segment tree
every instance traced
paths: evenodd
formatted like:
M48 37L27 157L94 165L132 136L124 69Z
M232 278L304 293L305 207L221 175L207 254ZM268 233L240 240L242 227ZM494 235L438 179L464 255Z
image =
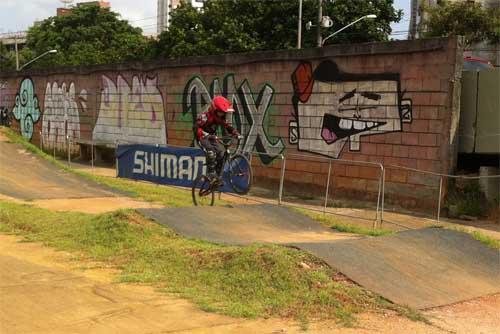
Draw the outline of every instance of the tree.
M486 41L493 43L500 43L500 9L488 9L484 8L479 4L472 2L457 2L451 3L447 1L440 1L437 6L422 6L423 11L428 14L428 18L424 21L424 29L423 33L424 37L434 37L454 35L459 35L464 36L468 45L479 42Z
M206 2L202 11L197 11L188 3L184 3L173 12L170 28L161 34L156 49L156 56L173 57L192 55L198 55L230 53L254 50L294 49L297 43L298 0L282 1L228 0L212 0ZM396 11L393 6L393 0L337 0L333 2L324 0L323 14L333 18L334 26L329 29L323 29L323 37L335 31L364 15L377 14L377 20L365 20L351 27L344 32L330 39L327 43L349 43L388 40L391 31L390 23L400 21L403 11ZM316 24L318 0L303 0L303 26L308 20ZM316 46L316 30L306 31L303 27L303 48Z
M16 70L15 63L15 53L13 52L9 52L3 43L0 42L0 71Z
M51 17L32 27L28 30L25 52L35 56L52 49L57 49L58 53L45 57L33 65L34 67L91 65L95 64L116 63L133 60L140 60L147 54L148 40L142 36L142 30L131 26L127 21L120 20L118 14L96 5L89 4L76 7L68 14L63 16Z

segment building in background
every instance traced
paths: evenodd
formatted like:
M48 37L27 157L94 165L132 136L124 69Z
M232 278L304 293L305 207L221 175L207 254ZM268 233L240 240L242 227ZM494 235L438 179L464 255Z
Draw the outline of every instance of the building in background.
M0 43L4 44L8 51L14 51L15 53L16 47L16 43L17 45L18 50L22 49L25 46L26 42L27 32L25 31L21 31L19 32L4 33L0 34Z
M158 0L157 4L157 33L158 35L165 30L167 30L170 23L170 16L172 11L180 5L182 1L189 1L194 8L201 9L203 5L206 0Z
M76 4L76 7L79 7L89 5L96 5L102 8L110 8L110 2L108 1L88 1L86 2L81 2ZM66 15L72 11L73 6L68 6L74 1L72 0L60 0L66 5L65 7L57 8L57 16L61 16Z
M411 0L411 14L410 18L408 39L416 39L421 38L421 32L426 30L425 29L426 14L421 11L422 5L427 6L436 6L440 0ZM485 42L477 43L468 47L463 56L477 57L486 59L493 63L496 66L500 66L500 44L491 45ZM500 0L447 0L453 2L465 1L479 3L486 8L500 8Z

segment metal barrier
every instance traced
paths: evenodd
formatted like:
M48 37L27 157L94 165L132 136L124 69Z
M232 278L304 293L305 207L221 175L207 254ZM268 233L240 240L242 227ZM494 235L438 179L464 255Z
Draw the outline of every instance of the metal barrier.
M438 222L441 220L441 215L443 196L444 179L448 178L477 180L484 178L496 178L500 179L500 175L480 176L466 176L437 173L408 167L389 164L385 166L381 163L340 159L336 159L320 156L315 156L304 154L280 154L275 158L281 160L279 176L279 186L277 198L277 205L281 205L309 210L328 214L369 221L373 222L373 228L380 227L384 222L406 228L410 228L404 224L383 218L386 211L386 192L387 188L386 171L391 169L411 171L411 172L434 176L439 178L438 191L438 197L436 203L436 212L432 219ZM379 169L375 217L369 218L344 214L328 210L328 202L330 198L331 184L335 179L335 174L332 174L332 167L334 163L366 166L375 167ZM326 180L324 197L322 206L314 205L299 204L285 201L284 196L287 167L287 160L291 160L298 157L302 161L328 162L328 171L326 174ZM68 165L71 165L71 145L76 142L72 136L66 135L66 144ZM95 144L94 140L90 140L91 152L91 167L94 168L95 164ZM238 150L236 152L249 155L251 160L254 155L258 156L263 153ZM46 148L42 131L40 131L40 147L42 150ZM52 144L54 159L56 154L56 150L57 142ZM115 145L127 143L122 140L115 140ZM167 145L164 146L178 147L187 147L180 145ZM118 161L116 161L116 170L118 176ZM243 197L234 194L230 196ZM163 146L165 145L156 144L156 146ZM267 201L261 201L264 203L270 203ZM252 198L252 200L259 201L256 199Z
M383 208L383 185L384 169L383 165L379 163L360 161L341 159L334 159L325 157L313 156L301 154L289 154L285 155L281 155L282 163L280 175L280 184L278 198L278 204L281 205L291 206L321 212L324 214L329 214L342 216L359 219L372 221L374 229L376 227L378 222L381 222L383 215L381 208ZM330 188L331 181L335 178L332 174L332 163L340 163L376 167L380 169L378 180L378 184L377 199L375 217L372 219L344 214L330 211L327 211ZM325 193L323 203L322 210L317 209L313 210L310 206L297 205L283 202L283 198L286 170L286 161L291 158L305 158L328 162L328 166L327 181L325 187Z
M439 173L401 166L389 164L385 168L390 168L404 170L439 177L438 195L437 204L437 208L436 212L435 219L438 223L440 222L442 205L443 195L443 188L444 178L460 179L469 180L476 180L490 178L496 178L500 179L500 175L478 176L455 175Z

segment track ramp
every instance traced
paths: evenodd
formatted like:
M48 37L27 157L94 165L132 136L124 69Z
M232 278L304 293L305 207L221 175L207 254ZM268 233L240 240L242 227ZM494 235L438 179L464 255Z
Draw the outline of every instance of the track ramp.
M500 292L500 250L490 248L465 233L439 228L431 228L401 232L394 235L382 237L361 237L343 233L338 233L299 213L284 207L269 205L251 205L231 207L203 207L148 209L139 209L143 214L172 229L183 236L206 240L211 242L234 245L246 245L254 243L272 243L293 246L313 254L344 274L353 281L395 303L418 309L424 309L450 304Z

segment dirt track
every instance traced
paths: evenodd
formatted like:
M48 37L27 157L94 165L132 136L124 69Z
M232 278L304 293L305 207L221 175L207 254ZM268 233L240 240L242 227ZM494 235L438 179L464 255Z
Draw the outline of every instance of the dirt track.
M169 295L157 293L150 287L113 283L116 272L109 269L82 269L97 265L73 261L71 255L54 251L34 243L20 243L18 237L0 235L0 333L14 334L21 333L135 333L301 333L298 325L286 319L253 320L236 319L203 312L188 302ZM58 210L76 209L80 211L99 212L126 207L150 206L151 204L134 201L125 196L113 194L106 189L95 192L91 189L80 189L74 183L62 181L68 175L62 175L61 181L55 176L48 179L41 171L38 158L14 145L3 142L0 137L0 184L17 187L15 191L0 191L0 200L11 200L23 202L21 194L28 196L30 203ZM338 333L342 334L403 333L500 333L500 294L425 312L439 327L419 323L391 314L364 314L360 316L360 328L340 328L332 322L312 323L308 333ZM91 197L76 195L77 198L68 199L68 194L80 191L91 191ZM18 154L30 167L20 172L20 160L15 158ZM60 186L45 188L49 179L55 179ZM4 154L6 146L17 147L14 151Z
M146 286L113 283L116 271L100 267L96 263L76 262L70 254L55 251L34 243L20 243L20 237L0 235L0 289L3 296L0 300L0 333L38 333L42 334L57 333L214 333L301 333L298 323L285 319L251 320L231 318L201 311L188 302L169 295L161 294ZM332 322L311 323L308 333L370 334L379 333L398 334L409 333L485 333L489 334L500 333L500 295L497 295L425 312L439 327L419 323L391 314L364 314L360 316L360 324L355 328L341 328Z

